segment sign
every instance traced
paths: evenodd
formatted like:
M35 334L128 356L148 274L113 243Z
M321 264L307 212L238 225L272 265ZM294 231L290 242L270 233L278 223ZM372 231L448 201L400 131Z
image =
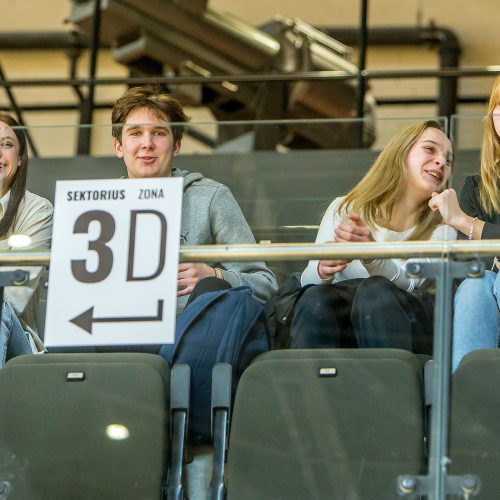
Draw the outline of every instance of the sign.
M138 344L160 344L173 342L175 326L177 279L183 182L183 178L156 178L71 181L58 181L56 185L55 208L46 321L44 342L48 346L84 346Z

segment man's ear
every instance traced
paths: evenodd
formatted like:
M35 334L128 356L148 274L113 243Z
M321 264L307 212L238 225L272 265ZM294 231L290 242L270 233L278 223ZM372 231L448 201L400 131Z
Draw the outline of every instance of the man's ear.
M123 150L119 140L115 137L113 141L113 148L117 157L120 158L124 157L123 156Z
M176 141L173 148L173 154L176 155L180 152L181 146L181 141L180 139Z

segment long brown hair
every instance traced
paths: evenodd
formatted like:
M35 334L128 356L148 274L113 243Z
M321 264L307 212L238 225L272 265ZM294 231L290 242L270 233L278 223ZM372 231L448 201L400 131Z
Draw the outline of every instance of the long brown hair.
M16 119L6 113L0 112L0 122L3 122L12 128L19 142L19 161L16 172L9 187L10 191L10 197L7 209L3 217L0 221L0 238L5 238L9 230L12 225L20 204L25 194L28 163L28 159L27 142L25 132L19 128L19 124Z
M340 213L346 214L352 211L361 216L367 225L373 230L376 225L389 228L393 208L395 204L404 194L407 183L407 169L406 164L408 153L418 139L427 128L435 128L442 131L440 124L435 121L425 121L405 128L390 140L389 144L384 148L369 170L359 183L346 195L339 208ZM436 226L443 222L439 211L433 212L425 202L418 213L416 226L408 240L428 240Z
M479 190L481 207L489 214L500 213L500 139L494 128L493 119L493 112L496 106L500 104L500 75L495 81L490 96L484 130L481 152L481 162L480 171L481 181Z

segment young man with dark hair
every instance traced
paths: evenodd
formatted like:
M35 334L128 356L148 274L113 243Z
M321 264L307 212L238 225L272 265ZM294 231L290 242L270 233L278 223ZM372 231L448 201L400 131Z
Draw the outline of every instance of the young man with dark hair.
M234 244L252 244L255 240L238 204L227 187L198 173L193 173L172 167L173 157L180 151L183 132L183 124L189 120L178 101L155 86L130 88L115 104L112 115L115 154L124 160L129 178L180 177L184 178L181 230L181 245ZM274 275L262 262L236 262L224 263L213 262L209 263L180 263L178 274L178 313L184 308L190 295L195 296L203 292L244 285L250 286L258 299L265 301L276 291L277 285Z

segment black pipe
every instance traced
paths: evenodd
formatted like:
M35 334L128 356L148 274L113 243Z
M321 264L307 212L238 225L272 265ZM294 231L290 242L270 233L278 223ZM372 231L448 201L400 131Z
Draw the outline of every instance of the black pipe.
M429 44L439 44L445 41L441 35L441 32L450 44L460 45L456 36L452 31L431 24L427 27L371 27L368 36L368 44L371 45L403 46ZM347 45L356 46L359 40L358 27L325 26L317 28L330 36Z
M79 58L81 54L81 49L77 47L68 47L67 52L70 62L70 66L69 70L70 74L70 79L75 80L77 76L77 63ZM80 103L80 108L83 104L85 97L83 93L78 85L71 85L76 94L78 98Z
M427 27L418 28L392 27L380 27L370 28L368 35L368 45L406 46L411 45L428 45L432 47L439 47L440 69L453 69L458 68L461 51L460 43L456 35L449 29L436 26L432 23ZM440 77L439 90L439 115L448 117L456 113L457 99L457 80L456 76ZM355 46L359 44L359 28L334 27L330 26L317 28L346 45Z
M438 103L435 97L416 97L412 98L377 98L377 105L382 106L420 105L437 105ZM45 104L23 104L22 109L26 112L44 112L48 111L61 112L80 110L80 104L69 104L47 103ZM485 95L481 96L477 95L459 98L458 102L462 104L479 104L484 105L488 103L489 96ZM110 102L102 103L94 103L94 110L109 110L113 108L115 102ZM13 107L8 105L3 108L8 112L14 111Z
M70 79L74 80L76 76L77 61L84 49L88 48L88 39L86 35L76 30L69 31L53 31L21 32L6 32L0 33L0 50L63 50L65 49L70 61ZM82 106L85 97L77 85L72 85L73 88ZM104 44L100 44L101 49Z
M89 74L88 85L88 93L82 104L80 123L82 125L88 125L92 123L95 88L95 79L97 63L97 55L99 47L100 36L101 14L100 0L95 0L92 35L90 50ZM80 128L78 140L77 153L80 155L88 155L90 151L91 137L91 128L86 126Z
M210 84L230 81L236 83L255 83L285 81L345 81L357 79L358 75L342 71L330 70L332 71L311 71L288 73L278 73L274 72L215 75L207 77L197 75L139 77L106 77L93 79L95 84L104 86L158 84L170 85L175 84ZM366 80L377 79L391 79L412 78L419 79L426 78L461 77L465 78L480 77L487 77L492 78L500 75L500 70L483 68L447 68L443 69L429 70L424 69L414 70L365 70L364 75ZM88 84L88 79L48 78L17 78L4 82L0 81L0 87L10 86L15 87L31 87L84 85Z
M311 71L288 73L275 73L277 72L214 75L207 77L198 75L194 76L186 75L165 77L161 76L147 77L106 77L94 79L94 84L103 86L159 84L170 85L175 84L211 84L229 81L235 83L255 83L285 81L345 81L357 79L357 75L348 72L332 70L333 71ZM469 78L476 77L487 77L492 78L500 75L500 70L483 68L447 68L438 70L375 70L371 71L365 70L364 75L367 80L376 79L392 79L411 78L420 79L424 78L457 77ZM4 82L0 81L0 87L10 86L15 87L31 87L83 85L89 84L87 79L49 78L17 78Z
M4 32L0 33L0 50L20 50L43 49L64 49L72 46L76 46L82 49L88 47L88 38L82 33L73 29L73 31L46 31L12 32Z
M439 44L440 68L447 68L458 67L461 53L461 48L458 41L453 33L449 30L441 29L436 34L440 41ZM440 97L439 108L439 115L449 117L453 114L456 114L458 81L457 77L444 77L439 79L439 93Z
M359 52L358 57L358 68L359 74L356 101L357 99L356 106L357 117L361 120L359 124L358 137L358 147L363 148L363 140L364 130L362 118L364 117L364 107L366 88L366 81L363 75L366 68L366 55L368 40L368 0L361 0L360 19L360 25L358 41Z
M43 112L52 111L56 112L77 111L81 110L80 104L76 103L71 104L71 103L64 104L54 103L48 103L44 104L23 104L22 107L23 111L30 112ZM115 102L110 102L106 103L94 103L94 110L109 110L113 108ZM8 105L3 107L6 111L13 111L13 107Z
M6 32L0 33L0 50L66 50L70 63L69 71L71 80L76 79L76 75L77 62L83 50L88 47L88 39L85 34L76 30L69 31L45 31L13 32ZM78 85L72 85L80 103L80 110L85 98ZM26 106L22 107L27 110Z

